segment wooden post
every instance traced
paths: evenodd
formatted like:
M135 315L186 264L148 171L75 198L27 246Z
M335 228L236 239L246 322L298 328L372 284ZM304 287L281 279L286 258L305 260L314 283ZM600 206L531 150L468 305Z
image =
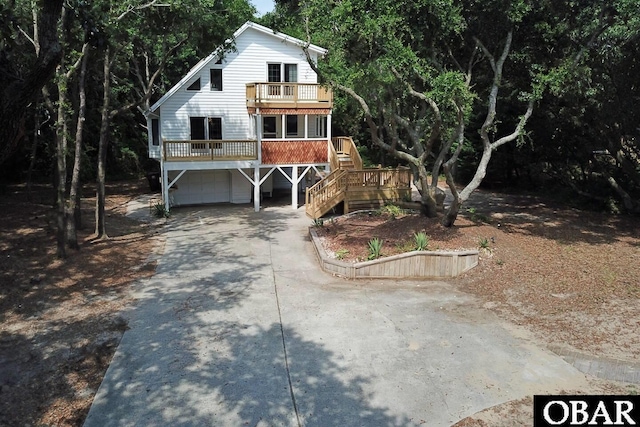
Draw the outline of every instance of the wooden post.
M297 211L298 205L298 167L293 165L292 170L292 208Z
M161 190L163 199L165 206L165 210L168 212L170 209L170 202L168 186L168 172L166 169L166 165L164 161L162 161L161 164L162 186Z
M254 168L254 177L253 181L254 189L254 210L255 212L259 212L260 208L260 169L258 164Z

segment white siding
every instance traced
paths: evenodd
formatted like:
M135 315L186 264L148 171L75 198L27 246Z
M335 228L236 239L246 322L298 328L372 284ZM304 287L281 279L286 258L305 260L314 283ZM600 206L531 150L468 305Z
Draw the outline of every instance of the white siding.
M253 185L237 170L231 170L231 203L241 204L244 203L248 203L251 201L252 191ZM249 169L243 170L247 175L252 176L253 170Z
M221 65L216 65L214 59L164 103L160 109L162 138L170 140L182 140L189 139L189 116L222 117L223 139L255 139L256 137L246 106L246 82L267 82L267 63L278 63L297 64L298 72L298 82L307 83L316 83L318 78L307 62L302 49L298 46L249 28L236 39L236 52L229 52ZM223 91L210 91L210 69L222 66L223 73ZM196 78L201 78L201 88L198 92L185 90Z

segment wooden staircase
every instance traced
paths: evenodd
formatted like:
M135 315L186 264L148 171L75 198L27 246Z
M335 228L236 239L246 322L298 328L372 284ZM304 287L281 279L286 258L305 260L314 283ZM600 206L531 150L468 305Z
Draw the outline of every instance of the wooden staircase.
M315 219L320 218L340 203L344 202L344 214L351 210L378 207L387 202L400 200L411 194L410 183L411 175L408 169L389 170L385 169L363 169L362 160L351 137L337 137L329 144L331 173L306 190L305 203L305 209L308 216Z

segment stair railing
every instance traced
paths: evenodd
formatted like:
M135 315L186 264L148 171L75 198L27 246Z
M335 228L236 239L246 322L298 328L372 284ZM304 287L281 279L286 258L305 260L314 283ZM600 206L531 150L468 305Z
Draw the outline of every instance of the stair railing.
M308 215L313 218L317 218L321 216L338 203L344 198L346 183L346 171L337 169L311 187L306 190L305 199L305 210Z

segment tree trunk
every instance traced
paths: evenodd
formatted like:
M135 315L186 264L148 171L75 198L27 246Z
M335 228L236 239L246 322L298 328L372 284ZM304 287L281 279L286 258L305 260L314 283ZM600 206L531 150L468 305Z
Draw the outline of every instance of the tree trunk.
M56 254L58 258L66 258L65 242L67 221L66 214L66 160L67 138L67 125L65 108L66 102L66 82L63 76L62 64L58 76L58 89L59 93L58 110L56 126L56 170L57 174L56 191L56 235L57 249Z
M39 140L40 125L40 121L38 116L37 109L34 113L34 129L30 155L30 161L27 173L26 181L27 191L27 197L31 200L32 179L33 171L35 168L37 153L37 148Z
M435 190L429 185L427 171L423 163L416 165L418 172L418 181L420 188L422 210L423 214L429 218L435 218L438 214L437 204L435 198Z
M79 77L79 106L75 139L75 153L74 162L70 192L69 213L67 236L67 243L70 248L75 249L79 249L77 234L77 229L81 228L81 202L80 179L83 133L86 111L86 90L85 86L87 65L89 49L89 45L85 43L83 47L82 54L83 55Z
M39 52L35 63L30 67L30 71L26 76L20 77L5 54L5 49L0 49L0 85L2 89L0 93L0 166L8 160L25 136L25 114L28 107L44 85L50 78L54 72L62 56L62 50L57 35L57 26L63 7L63 0L40 0L39 5L38 24L38 34Z
M99 141L97 177L96 207L95 214L96 226L95 233L98 239L109 239L106 232L105 209L105 188L106 166L106 161L108 145L110 114L109 110L110 98L110 48L106 47L104 57L104 74L102 114Z

